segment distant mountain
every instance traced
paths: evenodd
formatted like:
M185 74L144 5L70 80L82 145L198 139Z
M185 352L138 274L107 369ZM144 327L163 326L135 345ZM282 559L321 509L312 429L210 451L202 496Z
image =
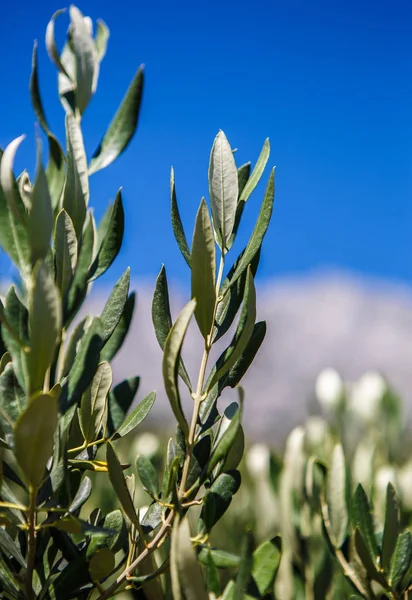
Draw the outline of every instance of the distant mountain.
M250 438L263 439L277 446L282 443L286 434L316 408L314 400L314 383L319 372L326 367L334 367L346 378L352 380L371 369L380 371L403 397L407 408L412 407L412 288L384 281L364 279L345 273L324 271L301 277L282 278L259 286L258 301L258 318L267 320L268 328L267 337L252 368L242 381L246 392L245 417L245 429ZM161 373L161 352L154 335L151 319L151 304L152 290L146 285L135 281L133 288L137 290L137 307L132 329L121 353L114 362L114 373L116 381L132 375L141 375L140 399L153 388L159 392L152 416L166 427L174 422L163 389ZM196 328L192 327L185 343L184 357L191 376L195 380L199 363L199 347ZM94 292L88 302L87 311L97 312L105 300L103 292ZM171 289L174 318L187 299L180 290ZM222 399L222 404L234 400L236 392L228 391ZM185 398L186 407L191 403L190 398Z

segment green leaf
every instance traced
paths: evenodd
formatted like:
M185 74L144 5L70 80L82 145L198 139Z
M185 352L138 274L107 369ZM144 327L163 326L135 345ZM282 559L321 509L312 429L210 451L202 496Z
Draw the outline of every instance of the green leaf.
M75 92L76 100L76 105L80 113L83 114L91 99L94 92L95 71L97 66L97 60L95 47L93 39L82 14L74 5L70 5L70 11L71 25L70 29L71 39L71 47L74 53L76 61L76 88Z
M352 508L352 523L354 528L358 527L370 555L374 563L378 562L379 552L374 532L372 517L367 497L360 483L358 485L354 494Z
M220 580L218 571L213 559L210 549L208 549L207 554L207 559L205 572L206 580L206 587L209 594L212 593L217 597L220 596L221 589L220 586Z
M155 331L156 337L162 350L164 350L165 343L168 335L172 327L172 320L170 308L168 286L165 268L163 264L156 281L155 288L152 304L152 319ZM179 365L179 373L183 380L191 391L192 387L189 376L184 365L182 358L180 358Z
M215 139L211 152L209 168L209 189L213 220L213 223L218 243L223 251L232 233L234 225L238 195L238 177L236 165L230 145L223 131L219 131Z
M399 501L394 486L390 482L387 487L386 496L386 503L385 520L382 545L382 565L386 572L389 573L391 560L395 550L398 537L400 533L400 520Z
M239 189L239 197L236 210L235 222L232 234L228 244L228 249L230 249L233 244L238 229L245 205L250 196L258 184L265 168L270 154L270 146L269 139L266 139L259 157L251 175L248 177L243 186L243 181L238 183L242 185L242 189ZM250 173L250 162L248 165ZM240 175L240 170L238 170L238 175Z
M140 379L139 377L132 377L120 383L109 393L108 408L108 414L107 433L111 436L122 424L135 396L139 385Z
M73 278L77 263L78 247L76 233L71 218L63 208L57 216L54 237L55 262L56 284L60 292L62 297L64 297L68 289Z
M99 247L97 255L89 273L89 279L93 281L107 271L119 252L123 240L124 228L124 213L122 201L121 190L118 190L114 203L110 210L110 217L107 228L107 232Z
M106 167L114 161L125 150L132 138L136 130L137 126L140 109L144 81L143 68L140 67L130 85L117 111L103 137L90 162L89 169L89 174L94 173Z
M105 56L107 47L108 40L110 36L110 31L105 22L100 19L97 19L97 30L95 40L95 45L97 57L98 61L101 62Z
M46 177L53 210L58 210L65 183L66 173L66 160L62 149L56 138L51 133L48 136L49 153L48 164L46 170Z
M208 555L210 555L216 567L220 569L235 568L239 566L240 561L240 557L230 553L223 550L218 549L209 547L203 547L199 546L201 549L198 555L198 559L201 564L207 565L208 561Z
M253 277L249 268L247 274L243 303L239 322L234 336L229 347L222 353L217 362L214 371L206 385L206 389L209 390L227 373L232 369L245 350L252 336L255 324L256 314L256 295Z
M2 248L8 255L17 268L19 269L23 276L27 275L30 271L30 253L27 229L24 223L16 217L14 212L11 210L2 187L0 185L0 244Z
M110 442L107 442L107 461L110 481L124 512L133 525L139 528L140 524L134 507L133 502L124 477L121 465Z
M94 218L90 210L87 214L81 238L78 243L78 256L77 265L74 274L73 280L68 292L64 315L64 321L66 328L79 309L87 293L88 287L89 270L93 259L95 239L95 231Z
M112 361L111 360L117 353L121 347L128 333L131 323L133 315L135 303L135 294L133 291L126 301L120 319L113 332L105 344L102 350L101 355L102 360Z
M86 156L84 148L82 133L80 127L72 114L66 113L66 131L67 153L68 164L66 180L63 197L63 207L71 218L76 232L78 240L81 235L86 216L89 197L89 184L88 180Z
M94 581L99 581L109 576L115 567L115 557L113 553L107 548L99 548L96 552L91 558L89 565L89 571L93 582Z
M158 479L156 471L149 459L143 455L139 455L136 460L136 465L137 471L143 486L147 491L152 498L156 498L158 493Z
M224 415L221 420L219 430L216 439L214 448L209 463L208 472L210 473L217 464L226 457L230 449L236 438L240 426L241 414L241 408L237 403L233 403L225 409ZM241 392L239 387L240 399L243 403L243 392Z
M221 291L221 295L226 294L230 286L232 286L247 268L252 261L256 254L260 249L265 235L269 225L272 213L273 207L275 189L274 182L274 176L275 168L271 173L257 221L249 241L236 268L230 281L226 280L222 286Z
M248 162L238 168L238 185L239 197L240 197L245 186L250 176L251 166L251 164L252 163Z
M233 595L233 600L244 600L244 597L253 565L253 536L249 531L244 538L242 545L241 557L241 561L235 583Z
M107 547L116 552L119 548L118 547L121 543L124 530L124 521L122 513L120 510L114 510L106 515L104 519L103 526L106 529L113 531L114 533L105 537L98 535L92 535L90 542L87 549L87 557L92 556L98 548Z
M154 403L156 398L156 392L152 392L142 400L132 411L123 422L113 436L113 440L125 436L138 426L146 417L150 411Z
M56 346L60 337L62 324L61 307L59 295L46 263L41 263L34 272L34 278L33 285L29 293L29 323L30 351L28 355L28 366L31 391L42 390L46 373L51 366L55 353Z
M14 365L10 362L5 368L3 372L0 376L0 418L5 437L8 443L12 442L13 426L25 408L27 403L27 397L17 380L14 370Z
M192 298L196 299L195 317L202 334L206 341L210 333L213 323L216 298L216 261L215 244L211 222L208 209L204 199L203 198L197 214L192 244L191 265L191 278Z
M21 592L21 587L17 578L12 572L4 561L0 561L0 579L1 585L5 591L9 594L11 599L19 599Z
M26 350L29 336L28 331L28 311L16 295L14 286L11 286L8 291L4 309L6 322L1 325L2 337L9 353L12 357L14 369L17 379L22 389L26 390L28 377L27 370L27 363Z
M77 324L72 333L68 344L65 350L64 362L63 363L62 376L65 377L68 373L73 365L75 359L77 354L79 345L87 329L90 325L91 320L88 315Z
M36 488L40 485L45 474L46 465L53 452L53 439L57 424L58 409L56 400L53 396L46 394L39 394L33 398L19 418L15 426L14 437L14 441L15 455L18 463L31 485Z
M328 473L327 482L327 498L329 510L331 529L336 547L340 549L346 538L348 521L349 517L346 500L347 500L347 484L345 458L342 445L338 443L334 448Z
M24 558L18 545L3 528L0 528L0 549L3 554L8 558L13 557L23 568L27 569L27 564Z
M367 546L365 540L360 531L358 526L355 531L355 545L356 551L359 557L368 576L372 580L378 581L383 584L384 583L384 579L379 571L376 563L373 559Z
M80 509L85 503L89 498L92 492L92 480L88 476L84 476L77 491L75 496L68 509L69 513L74 513Z
M196 554L190 538L190 527L187 517L181 521L177 518L175 518L172 534L171 549L171 572L173 599L180 600L184 597L187 600L208 600L208 595L205 588L205 584L200 566L197 561Z
M99 318L94 318L82 339L79 345L77 353L68 376L68 380L63 389L61 403L66 410L70 406L79 402L83 393L90 384L99 364L100 352L102 345L102 330L101 323Z
M37 161L37 169L35 181L31 194L31 209L29 213L28 224L28 231L31 254L31 261L33 267L38 260L44 260L49 250L51 237L53 228L53 214L46 176L42 164L40 144L38 140Z
M87 443L97 440L102 427L104 430L107 419L107 397L112 384L112 371L109 363L103 361L99 366L90 386L86 390L83 394L80 408L79 417L80 427L84 438Z
M196 301L192 299L183 309L171 329L167 337L164 348L162 368L165 388L172 410L177 420L186 436L188 433L188 425L181 406L179 390L178 389L178 368L181 350L184 338L191 318L196 308Z
M27 215L26 208L21 200L20 196L14 175L13 170L14 161L17 150L20 145L26 136L22 135L11 142L4 151L0 165L0 182L5 196L10 209L13 212L15 219L23 224L27 224Z
M266 335L266 322L257 322L254 327L252 334L246 347L242 354L228 373L226 378L224 381L224 385L232 388L236 388L252 363Z
M60 15L66 11L64 9L60 9L55 12L50 20L46 29L46 36L45 40L46 44L46 48L50 59L55 65L61 73L63 73L69 80L71 77L61 61L60 56L55 43L54 28L54 22L56 18Z
M103 329L103 340L105 341L109 339L120 321L128 297L130 282L130 268L128 267L116 284L104 308L100 317Z
M39 123L46 135L50 135L50 130L47 121L41 97L39 86L38 74L37 55L37 41L34 42L32 57L32 68L29 85L29 88L31 96L31 100L34 111Z
M397 591L401 591L401 587L402 581L412 561L412 541L411 534L409 531L405 531L399 535L396 545L394 553L391 560L389 577L389 581L393 589Z
M222 473L213 483L205 495L202 510L198 522L198 532L202 534L210 532L214 526L222 517L230 506L233 497L240 487L241 477L239 471L231 471L226 473Z
M282 544L280 536L276 536L269 541L264 542L253 552L253 560L251 573L253 580L259 592L259 598L270 592L274 582L277 572L279 568L282 550Z
M171 218L174 235L179 248L187 264L190 268L191 260L190 249L189 249L183 227L177 202L175 186L174 170L172 167L170 178L171 202Z

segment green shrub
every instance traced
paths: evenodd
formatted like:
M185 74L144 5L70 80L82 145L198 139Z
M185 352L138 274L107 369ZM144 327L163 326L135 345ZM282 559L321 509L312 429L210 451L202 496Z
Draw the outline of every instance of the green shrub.
M229 142L221 130L216 137L210 156L209 173L210 212L204 198L199 205L191 249L186 240L177 205L173 171L171 178L171 217L176 240L191 272L192 298L173 322L170 311L166 271L161 268L153 297L153 320L157 338L163 350L164 385L176 422L176 436L165 444L163 470L157 469L144 454L132 457L133 467L118 460L118 441L133 432L147 416L156 398L153 392L131 409L139 381L134 377L112 388L111 362L127 335L134 307L134 295L129 293L130 272L128 268L114 287L100 316L76 319L92 282L107 271L120 250L123 238L124 216L120 189L97 228L89 202L89 176L111 164L127 146L136 129L143 86L143 72L139 68L119 108L91 159L87 161L81 130L82 117L96 89L100 63L105 54L109 31L101 21L93 38L91 21L72 5L67 40L60 54L54 43L55 14L47 27L46 42L49 55L58 70L58 92L65 114L66 154L48 126L40 93L35 45L30 86L32 105L49 146L47 169L43 168L40 138L37 143L37 169L33 184L27 172L14 176L14 158L23 136L11 142L2 154L0 168L0 244L19 271L19 285L11 286L0 308L2 356L0 366L0 460L1 469L0 586L2 597L10 599L108 598L126 589L137 598L214 598L223 592L218 569L230 567L231 577L224 588L222 598L262 597L271 590L280 559L280 541L278 536L256 548L252 533L244 537L240 558L211 547L209 540L212 529L226 511L242 480L238 468L245 447L241 422L243 391L238 385L265 338L265 323L257 322L254 277L258 267L261 244L270 221L274 197L274 170L270 175L259 215L247 246L226 273L225 269L246 203L261 177L270 154L267 140L252 172L249 163L237 168ZM193 317L198 326L203 353L196 384L192 384L181 357L185 334ZM98 476L109 483L117 505L106 514L98 503L91 506L93 483ZM221 414L216 403L226 387L238 388L240 398ZM182 408L178 379L194 402L189 420ZM213 366L209 366L211 350L226 335L230 340ZM145 514L140 514L137 499L143 488L152 500Z

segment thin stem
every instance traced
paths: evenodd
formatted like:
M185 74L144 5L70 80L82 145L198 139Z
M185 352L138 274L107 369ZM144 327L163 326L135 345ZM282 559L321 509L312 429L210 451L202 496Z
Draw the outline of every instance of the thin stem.
M196 428L199 415L200 406L204 398L202 394L204 383L207 364L212 344L212 338L216 314L219 301L219 294L224 268L224 256L221 255L218 274L216 284L216 299L210 333L207 337L201 362L195 394L193 395L194 401L194 406L187 441L187 452L182 472L182 476L178 492L179 500L182 500L185 496L190 463L196 439ZM168 534L173 521L175 512L172 508L169 514L160 529L151 542L147 544L144 550L127 567L117 579L104 593L99 596L98 600L104 600L112 596L119 586L123 584L143 560L158 548Z
M106 442L106 438L101 438L101 439L81 445L81 446L73 448L67 450L67 452L71 454L75 453L79 453L84 450L90 447L94 446L99 445Z
M140 563L156 549L167 533L173 520L174 515L173 511L171 511L156 535L153 539L140 554L123 572L111 586L101 595L100 595L98 600L104 600L111 597L117 588L124 583Z
M26 596L27 600L32 600L34 597L32 582L35 564L36 542L36 498L37 492L36 487L30 486L29 493L30 500L29 501L28 530L28 555L27 560L26 585Z
M322 497L320 502L322 517L324 522L324 526L334 551L335 556L340 564L345 576L349 578L355 587L363 596L368 597L366 592L356 573L346 559L341 549L335 546L332 541L331 530L331 525L330 521L328 508L324 498Z

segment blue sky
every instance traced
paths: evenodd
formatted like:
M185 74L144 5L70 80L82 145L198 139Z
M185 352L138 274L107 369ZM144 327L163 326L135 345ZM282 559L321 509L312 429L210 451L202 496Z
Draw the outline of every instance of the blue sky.
M125 245L108 279L116 279L129 263L135 276L153 279L164 261L173 280L187 281L187 268L174 243L169 216L169 169L174 165L179 203L189 239L201 195L207 195L207 169L210 149L216 132L222 128L237 151L237 162L255 161L265 138L270 137L272 149L270 164L277 166L275 212L265 243L259 277L264 278L331 267L412 283L412 5L408 0L342 1L257 0L253 3L211 0L207 2L144 2L87 0L77 4L84 14L102 18L112 30L108 51L102 66L98 91L84 117L84 132L87 151L90 157L139 64L145 63L146 85L138 133L125 154L111 167L93 176L91 203L99 217L119 186L123 186L127 220ZM34 169L34 120L28 90L33 39L38 38L41 86L46 111L53 130L63 139L63 113L56 94L55 71L44 50L44 32L51 14L63 5L47 0L37 3L25 0L5 5L0 26L0 76L3 83L0 99L0 146L25 132L28 137L19 151L17 167ZM248 203L238 250L251 230L264 190L262 184ZM66 15L57 24L61 44L67 23Z

